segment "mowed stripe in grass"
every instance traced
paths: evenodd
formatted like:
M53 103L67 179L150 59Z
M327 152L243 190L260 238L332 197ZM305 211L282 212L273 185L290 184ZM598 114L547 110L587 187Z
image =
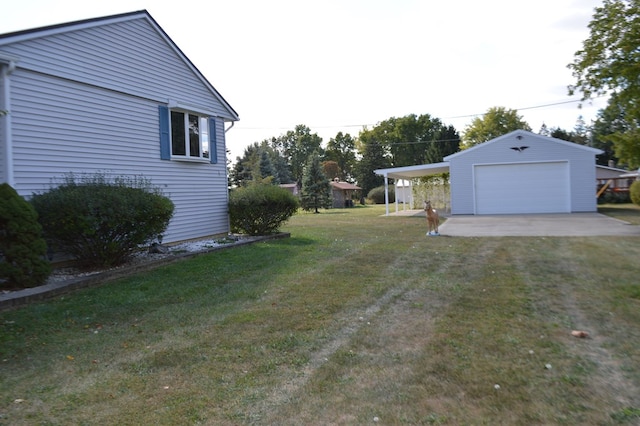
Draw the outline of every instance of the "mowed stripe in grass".
M638 239L473 238L425 237L425 218L383 217L379 206L297 215L285 226L292 238L212 253L98 288L80 291L48 302L0 313L0 423L15 424L370 424L375 416L383 424L603 424L619 421L632 422L640 404L634 391L638 384L637 288ZM568 334L574 326L587 328L594 338L579 341ZM615 373L616 383L603 387L603 379ZM615 262L606 262L604 254L615 255Z

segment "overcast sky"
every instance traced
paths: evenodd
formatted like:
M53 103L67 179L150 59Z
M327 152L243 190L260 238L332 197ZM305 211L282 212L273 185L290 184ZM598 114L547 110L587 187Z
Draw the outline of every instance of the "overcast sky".
M601 0L542 0L525 2L510 0L379 0L246 0L165 2L145 0L19 0L4 2L0 16L0 34L66 22L146 9L173 40L239 114L240 120L227 134L227 145L234 161L249 144L282 134L300 124L306 125L326 142L340 131L356 136L363 126L374 127L379 121L411 114L430 114L462 132L472 119L495 106L517 109L536 133L542 125L572 130L581 114L588 125L605 103L604 98L578 108L578 96L568 97L567 86L575 82L567 67L589 34L587 26Z

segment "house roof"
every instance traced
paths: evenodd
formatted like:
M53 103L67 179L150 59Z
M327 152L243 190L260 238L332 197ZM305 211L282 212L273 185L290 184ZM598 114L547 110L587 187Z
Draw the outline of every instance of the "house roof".
M338 182L332 181L331 184L334 188L342 190L360 190L361 188L353 184L345 182Z
M601 165L596 165L596 169L597 168L614 172L617 172L621 174L629 173L630 172L629 170L612 167Z
M520 136L525 137L533 137L539 139L543 139L546 141L551 141L571 148L585 150L592 152L594 154L603 154L602 150L555 138L540 135L524 130L516 130L511 132L464 150L452 154L443 158L443 160L448 161L453 158L461 156L467 155L477 150L482 149L487 146L501 141L507 139Z
M228 112L230 116L222 117L228 121L238 121L239 117L237 113L218 91L214 87L173 41L151 16L145 9L137 11L120 14L88 19L18 31L4 34L0 34L0 47L4 44L12 43L27 40L98 26L106 25L129 20L140 19L146 19L158 32L205 85L211 92L222 104Z

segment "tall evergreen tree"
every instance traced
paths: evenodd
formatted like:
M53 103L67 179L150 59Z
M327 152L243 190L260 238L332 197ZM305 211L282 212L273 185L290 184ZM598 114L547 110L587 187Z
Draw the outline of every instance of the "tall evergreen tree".
M318 208L327 208L331 206L331 186L329 180L324 173L321 165L319 153L314 152L309 158L304 168L304 174L302 179L301 204L303 209L309 211L313 209L315 213L319 213Z
M260 178L263 179L271 177L273 184L280 184L279 179L277 174L275 171L268 153L264 148L260 153L259 166Z
M288 165L282 156L270 144L268 139L260 143L256 142L245 148L243 157L237 157L236 162L231 169L229 178L232 186L237 186L239 187L246 186L249 182L273 176L272 182L275 184L284 183L289 183L293 181Z

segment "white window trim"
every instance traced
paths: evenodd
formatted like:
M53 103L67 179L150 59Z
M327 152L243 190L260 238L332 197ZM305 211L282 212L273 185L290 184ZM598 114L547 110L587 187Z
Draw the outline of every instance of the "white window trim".
M170 134L169 147L172 161L176 161L198 163L210 163L211 161L210 157L211 153L209 153L209 157L203 157L204 151L202 138L199 140L200 152L200 156L192 156L189 154L190 150L190 146L188 136L188 132L185 136L185 155L179 155L173 154L172 142L172 132L171 127L172 123L171 116L171 112L179 112L185 114L185 129L188 129L188 116L189 114L198 116L200 133L202 131L202 118L206 124L205 129L209 139L212 135L208 135L208 122L210 115L190 109L186 109L182 106L173 107L169 106L169 136Z

